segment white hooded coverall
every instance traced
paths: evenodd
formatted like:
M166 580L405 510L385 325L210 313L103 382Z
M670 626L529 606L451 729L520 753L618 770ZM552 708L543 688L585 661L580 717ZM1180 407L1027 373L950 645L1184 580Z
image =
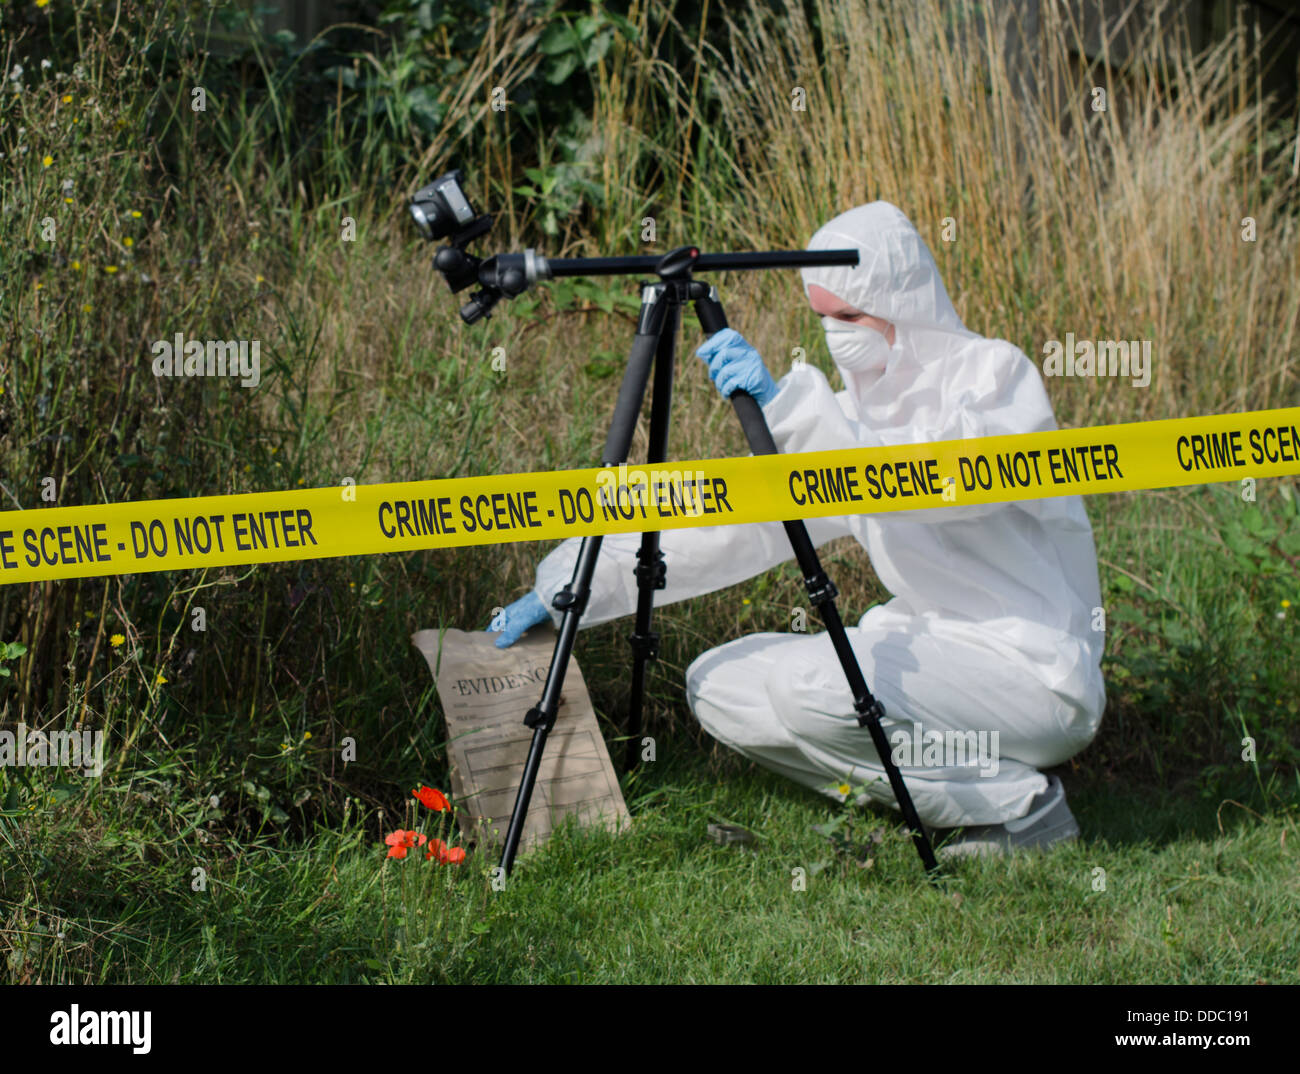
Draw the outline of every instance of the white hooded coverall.
M1001 823L1025 815L1048 781L1037 769L1064 762L1094 738L1104 706L1099 584L1092 531L1079 496L1021 502L811 519L805 522L815 545L849 534L864 547L891 600L868 610L848 635L869 687L885 708L884 730L892 743L972 730L997 743L996 764L944 764L909 748L895 755L920 816L931 827ZM782 453L950 440L1055 429L1055 419L1037 369L1016 346L965 330L946 292L929 249L905 215L888 202L873 202L847 211L817 230L807 249L859 248L859 266L803 269L804 288L817 284L857 309L889 321L897 328L893 346L876 330L823 317L828 346L847 387L837 395L817 368L801 363L782 379L763 411ZM834 784L869 785L870 798L896 805L867 731L859 726L847 684L826 632L750 634L703 653L686 671L688 702L710 735L762 765L839 799ZM794 557L780 522L662 531L668 586L654 595L659 606L733 585ZM639 533L605 536L582 625L593 625L634 613L637 596L634 569ZM579 543L575 538L558 545L537 567L535 590L546 606L571 577Z

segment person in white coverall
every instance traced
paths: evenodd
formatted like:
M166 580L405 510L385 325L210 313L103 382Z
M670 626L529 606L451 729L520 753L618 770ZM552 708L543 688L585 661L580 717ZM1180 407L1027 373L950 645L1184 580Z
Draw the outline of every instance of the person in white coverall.
M1093 629L1101 602L1092 531L1079 496L1019 502L810 519L805 523L815 544L850 535L862 545L892 600L869 609L848 635L870 688L886 709L883 725L921 819L929 828L965 828L948 847L951 853L981 853L1057 842L1078 835L1059 783L1039 771L1073 757L1095 736L1104 706L1101 630ZM846 389L837 394L813 364L799 364L775 385L751 346L733 329L718 333L698 349L723 395L743 387L759 401L780 452L791 453L1026 433L1057 428L1038 370L1015 345L973 334L960 322L924 240L899 208L877 201L844 212L815 232L808 250L858 248L858 266L804 268L802 280ZM754 633L703 653L686 671L687 696L694 715L712 736L760 764L837 798L844 782L885 804L896 805L867 731L859 726L846 681L827 634ZM794 557L782 525L775 523L664 530L667 587L654 595L658 606L731 586ZM635 565L640 534L605 536L582 625L590 626L635 612ZM506 609L499 645L505 645L552 612L551 599L570 579L579 547L576 539L563 542L537 567L535 590Z

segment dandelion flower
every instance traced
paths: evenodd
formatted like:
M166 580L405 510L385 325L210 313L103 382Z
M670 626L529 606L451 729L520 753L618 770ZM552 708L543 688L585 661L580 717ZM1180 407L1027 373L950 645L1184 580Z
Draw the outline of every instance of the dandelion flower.
M840 794L846 796L851 793L851 788L849 784L846 783L842 783L838 785L837 789Z
M109 274L116 274L119 268L115 265L108 265L104 267L104 271Z
M124 246L128 247L128 248L133 246L133 239L128 236L123 239Z
M1291 602L1287 599L1282 599L1280 603L1281 603L1281 607L1285 609L1291 607Z
M65 94L62 98L62 102L66 104L72 102L73 98L71 94Z
M110 644L113 648L119 648L125 643L125 637L120 633L116 633L111 635L109 640Z
M47 154L42 161L43 166L49 168L53 163L53 157Z
M132 210L130 214L132 218L136 219L140 219L142 216L141 212Z

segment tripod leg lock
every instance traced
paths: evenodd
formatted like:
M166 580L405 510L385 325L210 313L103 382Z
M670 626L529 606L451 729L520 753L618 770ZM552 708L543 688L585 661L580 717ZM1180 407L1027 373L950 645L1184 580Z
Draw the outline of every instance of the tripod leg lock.
M660 652L660 634L654 631L650 631L644 634L634 632L628 635L628 640L636 657L644 654L644 658L648 660L657 660Z
M663 551L656 551L652 562L643 562L639 560L633 572L638 584L638 588L644 588L649 587L656 590L666 589L666 566Z
M873 696L863 699L859 699L855 704L858 714L858 726L866 726L874 716L877 723L882 723L887 713L882 703Z
M541 725L545 725L548 731L554 726L554 717L547 714L539 707L534 706L527 711L524 720L524 725L534 730Z
M815 574L805 578L806 591L812 604L817 607L834 601L840 592L824 571L820 571Z
M562 612L572 609L576 614L580 615L585 611L590 593L575 594L568 583L562 589L555 594L552 601L552 606Z

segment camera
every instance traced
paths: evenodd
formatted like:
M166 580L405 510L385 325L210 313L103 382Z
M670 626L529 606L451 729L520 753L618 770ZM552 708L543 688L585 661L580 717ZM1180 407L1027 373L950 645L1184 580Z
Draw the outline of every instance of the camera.
M409 207L417 228L425 239L431 241L445 238L472 225L478 217L463 189L464 173L457 168L416 191Z
M540 279L550 278L547 260L530 248L523 254L498 254L483 260L465 249L469 242L489 231L494 220L490 214L478 215L463 189L464 172L456 168L416 191L409 206L410 213L422 237L429 241L445 240L434 256L434 267L443 276L453 294L478 283L479 288L460 310L461 319L470 325L487 316L502 298L514 298Z

